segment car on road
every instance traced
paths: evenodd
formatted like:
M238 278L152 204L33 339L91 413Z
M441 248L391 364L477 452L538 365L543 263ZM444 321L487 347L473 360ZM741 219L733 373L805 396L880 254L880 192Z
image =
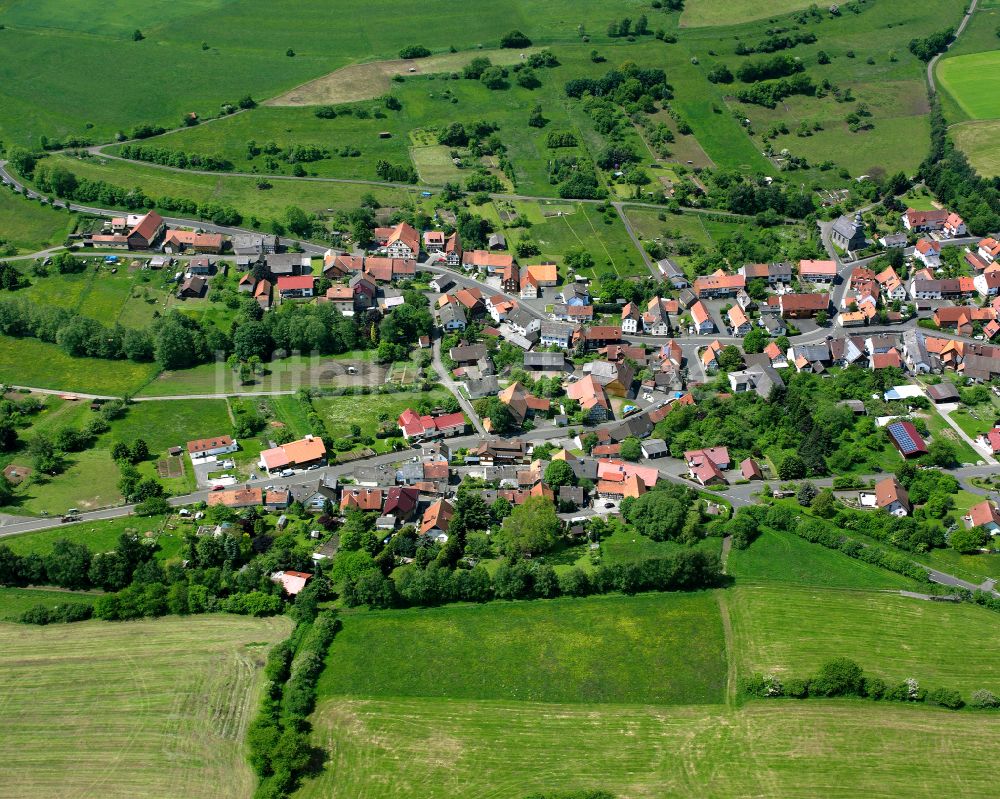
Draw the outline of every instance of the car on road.
M211 491L215 492L216 491L221 491L225 488L224 487L223 485L216 485L212 486Z
M281 470L280 475L282 477L290 477L294 475L296 473L291 469L286 469L282 471Z

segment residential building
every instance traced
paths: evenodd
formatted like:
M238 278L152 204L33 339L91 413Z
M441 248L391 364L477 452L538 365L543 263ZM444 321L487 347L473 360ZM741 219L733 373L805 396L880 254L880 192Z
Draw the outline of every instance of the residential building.
M428 507L422 518L420 528L420 534L436 542L443 543L447 541L450 522L454 514L454 509L451 503L444 499L439 499Z
M322 439L308 435L303 439L262 451L259 462L262 469L270 473L287 469L299 469L322 463L326 454L326 449Z
M765 400L769 400L773 387L783 388L785 384L780 376L772 367L762 364L753 364L746 369L729 373L728 378L731 389L734 393L741 393L749 391L753 391Z
M757 461L752 458L747 458L740 463L740 469L743 480L763 480L764 476L761 468Z
M966 235L967 229L964 220L956 213L950 212L947 217L943 226L942 231L947 238L955 238Z
M1000 514L991 501L987 499L970 507L968 515L966 517L971 527L981 527L992 536L1000 535Z
M451 332L464 330L467 325L466 315L463 307L457 303L450 303L438 309L438 314L441 327L445 330Z
M940 255L941 251L941 244L933 239L921 238L916 243L914 250L914 257L923 263L927 268L935 268L941 265Z
M907 492L895 477L888 477L876 483L875 488L875 503L877 507L895 516L905 516L912 512Z
M642 327L647 335L656 336L666 336L670 334L671 328L669 317L669 313L677 313L679 309L677 301L663 299L657 296L650 299L647 304L647 309L642 315Z
M780 315L785 318L812 318L821 311L828 311L830 303L829 295L825 293L818 293L814 294L782 294L779 298Z
M534 280L539 288L558 286L559 279L558 270L556 263L547 262L540 264L527 266L526 271Z
M698 300L690 309L693 325L697 334L702 335L710 334L715 331L715 324L710 315L705 305Z
M675 262L668 258L664 258L657 262L657 266L666 282L670 283L673 288L677 289L681 289L689 287L690 283L685 273Z
M593 422L599 422L608 419L611 414L611 405L604 387L591 375L586 375L585 377L566 386L566 393L568 398L579 402L582 409L586 412L589 419Z
M603 387L607 393L615 396L626 397L632 397L632 386L635 376L635 368L626 361L611 363L607 361L595 361L585 366L585 371L589 371L592 378Z
M192 461L200 460L238 451L238 444L229 434L216 437L189 441L186 445L187 451Z
M904 458L922 455L928 451L925 442L911 422L907 421L895 421L886 426L886 430L893 444Z
M455 436L464 432L466 425L464 414L459 412L435 416L429 415L420 415L408 407L397 419L397 423L408 443L426 438Z
M473 270L484 271L488 274L500 273L504 270L513 266L514 260L510 254L504 253L494 253L487 250L464 251L462 258L462 265L467 270Z
M949 212L945 210L935 209L920 211L908 207L902 217L903 226L906 230L917 233L943 230L945 224L949 216Z
M274 279L283 276L294 276L311 273L311 259L309 255L293 253L274 253L265 255L265 262L269 272Z
M808 282L819 283L833 283L837 275L837 269L836 262L831 260L820 260L804 259L799 261L798 267L800 280Z
M247 488L209 492L206 501L208 506L222 505L236 509L255 507L263 506L263 495L262 488Z
M551 404L549 399L536 397L532 394L519 382L516 381L497 395L499 400L506 406L515 422L520 426L527 419L532 417L537 413L546 413L550 410Z
M381 513L384 500L384 491L380 488L356 486L345 486L342 491L340 506L341 511L354 510L365 512L374 512Z
M420 252L420 235L417 230L407 223L403 222L389 228L375 228L375 239L379 246L379 250L391 258L416 259Z
M711 275L699 277L694 281L694 291L698 298L727 297L734 296L739 289L745 288L745 278L742 274L730 275L720 269Z
M282 276L277 279L277 290L282 299L299 298L308 298L313 296L314 288L314 278L310 275L302 275L300 276Z
M166 222L156 211L151 211L135 219L133 225L126 235L128 248L132 250L146 250L153 249L166 232ZM129 217L130 223L133 218Z
M732 335L737 336L744 336L752 330L752 325L744 312L739 305L734 305L728 310L727 314L729 325Z
M203 233L192 231L169 229L164 238L163 251L171 254L187 251L192 251L197 253L218 254L222 252L224 240L222 234L212 233Z
M621 328L623 334L635 334L640 331L641 319L641 315L637 306L635 303L629 302L622 308L621 315Z
M566 349L570 348L573 332L573 327L568 325L559 324L554 322L547 322L543 321L540 325L540 346L547 347L554 345Z

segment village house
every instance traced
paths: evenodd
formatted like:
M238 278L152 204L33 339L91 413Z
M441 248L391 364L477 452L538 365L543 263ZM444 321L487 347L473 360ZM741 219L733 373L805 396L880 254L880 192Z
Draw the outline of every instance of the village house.
M799 261L798 269L800 280L807 282L820 283L833 283L837 275L837 271L836 262L829 260L820 260L804 259Z
M195 275L187 277L179 286L177 293L177 298L199 298L204 296L207 290L207 282L204 277Z
M710 334L715 331L715 324L710 315L705 305L699 301L691 307L690 311L695 332L699 335L705 335Z
M374 512L381 513L384 500L384 491L380 488L356 486L345 486L342 491L340 506L341 511L354 510L365 512Z
M647 309L642 315L642 327L647 335L656 336L666 336L670 334L671 328L669 314L678 312L679 308L676 300L662 298L658 296L650 299L647 304Z
M911 232L917 233L942 231L949 216L949 212L945 210L935 209L919 211L909 207L902 216L902 222L905 229Z
M262 488L256 488L215 491L208 494L206 501L208 506L222 505L235 509L258 507L263 504L263 495Z
M283 299L302 298L309 298L313 296L314 288L314 278L310 275L303 275L299 276L282 276L277 279L277 288L279 296Z
M380 227L375 229L374 237L380 251L390 258L415 259L420 255L420 235L417 230L407 223L403 222L391 227Z
M635 334L640 330L641 320L641 316L638 308L635 303L629 302L622 308L621 315L621 327L623 334Z
M218 254L222 252L224 240L222 234L212 233L201 233L183 230L172 229L167 231L163 243L164 252L172 254L190 251L197 253Z
M688 467L690 477L702 485L723 484L728 483L723 473L730 468L730 456L726 447L713 447L709 448L689 451L684 452L684 459Z
M500 273L514 265L514 260L511 255L504 253L494 253L487 250L465 251L462 257L462 265L467 270L473 270L484 271L488 274Z
M816 294L784 294L779 297L779 304L781 316L785 318L810 318L816 316L820 311L827 312L830 304L829 295L824 293Z
M275 279L281 276L295 276L311 273L311 259L309 255L294 253L278 253L265 255L265 263L271 277Z
M927 268L937 268L941 263L940 255L941 251L941 245L939 242L925 238L921 238L916 243L914 250L914 257L923 263Z
M757 461L752 458L747 458L740 463L740 469L741 475L744 480L763 480L764 476L763 472Z
M657 266L664 280L669 283L676 289L681 289L689 287L690 283L686 275L680 267L672 259L665 258L657 262Z
M261 452L259 463L261 468L269 473L286 470L306 468L315 464L319 464L325 459L326 449L322 439L307 434L305 438L266 450Z
M792 280L792 265L786 261L781 263L755 264L745 264L739 269L739 273L744 276L747 283L756 279L765 281L771 287L778 285L789 285Z
M526 266L525 271L539 288L554 287L558 285L559 280L558 269L555 263L548 262L540 264Z
M238 283L238 291L241 293L247 293L252 294L256 286L257 280L251 272L247 272L240 276Z
M734 296L738 290L745 287L745 278L742 274L730 275L720 269L710 275L696 278L694 285L694 293L701 299L707 298L728 297Z
M737 336L744 336L752 330L752 325L744 312L739 305L734 305L728 310L727 315L729 325L732 335Z
M238 444L230 435L223 435L218 437L194 440L187 442L186 446L189 456L193 462L217 456L221 454L229 454L238 450Z
M973 278L973 282L980 296L985 297L993 297L1000 293L1000 270L991 270L977 275Z
M397 423L408 443L418 440L442 436L447 437L458 435L464 432L466 424L463 413L458 412L436 416L428 415L419 415L409 407L398 416Z
M604 387L591 375L587 375L581 379L566 386L566 394L569 399L578 401L583 411L587 413L587 418L593 422L601 422L609 418L611 414L611 405Z
M772 367L764 364L752 364L747 369L727 373L731 389L735 393L753 391L765 400L769 400L772 389L776 387L783 388L785 384L780 376Z
M253 293L254 298L263 310L268 310L271 306L271 294L272 284L266 279L262 279L257 284Z
M632 397L632 385L635 378L635 368L626 361L611 363L607 361L594 361L584 366L584 371L589 373L597 383L604 387L608 394L621 397Z
M126 235L129 250L146 250L153 249L163 236L166 230L165 220L155 211L150 211L135 220L130 229ZM132 220L132 216L127 219Z
M949 238L955 238L966 235L967 231L966 225L961 216L954 212L950 212L947 217L942 228L944 235Z
M537 413L549 413L551 404L549 399L536 397L532 394L520 383L516 381L498 394L498 398L508 409L516 424L520 425Z
M454 514L454 509L450 502L444 499L439 499L427 508L422 518L420 528L420 534L433 541L443 543L447 541L450 522Z
M970 507L969 512L965 518L971 527L979 527L983 529L992 536L1000 535L1000 513L990 500L987 499Z
M539 343L541 347L557 346L563 349L568 349L571 343L573 332L572 326L542 321L540 327L540 338Z
M895 516L906 516L910 514L911 508L907 492L895 477L888 477L876 483L875 488L875 506Z

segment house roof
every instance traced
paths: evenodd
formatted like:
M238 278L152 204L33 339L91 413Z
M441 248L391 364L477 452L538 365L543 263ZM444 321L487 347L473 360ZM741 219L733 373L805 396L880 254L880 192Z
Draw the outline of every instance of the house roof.
M513 257L507 253L496 253L485 250L464 251L463 258L463 264L479 267L501 269L513 265Z
M437 529L447 532L452 518L454 514L454 508L447 500L439 499L428 507L422 518L420 531L423 536L431 531Z
M763 473L758 463L753 458L747 458L740 463L741 473L744 479L763 479Z
M888 477L876 483L875 487L876 501L876 505L880 508L885 508L896 502L900 503L903 507L909 510L909 501L907 492L899 483L895 477Z
M273 582L280 584L285 592L291 596L297 595L306 585L313 574L295 571L279 571L272 574L270 578Z
M341 510L353 509L364 511L381 511L383 502L383 489L377 488L348 487L344 489L341 498Z
M253 488L249 489L243 489L227 490L209 493L206 501L209 506L222 505L229 507L255 507L263 504L263 494L261 488Z
M907 421L898 421L889 424L886 429L894 444L904 456L926 453L927 449L925 442L911 422Z
M314 278L310 275L304 275L302 276L282 276L277 278L277 287L279 292L313 289L314 285Z
M148 241L155 235L157 230L165 223L163 219L156 211L150 211L142 217L134 227L129 231L128 236L138 235Z
M218 437L194 440L187 442L187 451L191 454L202 452L209 450L232 446L234 440L228 435L218 436Z
M836 275L837 271L836 263L831 260L823 260L803 259L799 261L799 275L811 274L822 275L831 277Z
M542 263L544 264L529 265L526 270L529 275L539 282L558 282L558 269L556 263Z
M325 445L321 438L310 436L309 437L261 452L261 460L269 470L285 467L290 464L301 464L321 459L326 453Z
M1000 526L1000 514L991 501L987 499L970 507L968 516L973 527L977 527L991 524Z
M387 246L400 241L415 253L419 252L420 246L420 236L417 230L407 223L402 222L389 230L389 234L386 243Z

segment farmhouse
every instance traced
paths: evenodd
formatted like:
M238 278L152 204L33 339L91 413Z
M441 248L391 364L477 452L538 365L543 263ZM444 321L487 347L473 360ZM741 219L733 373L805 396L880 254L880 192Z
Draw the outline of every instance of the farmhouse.
M908 207L902 218L904 228L909 231L918 233L923 232L942 231L949 216L949 211L936 209L920 211Z
M167 232L163 244L164 251L171 254L189 251L198 253L217 254L222 253L223 243L223 238L221 234L200 233L188 231L172 229Z
M971 527L980 527L990 534L994 536L1000 533L1000 514L991 501L987 499L970 507L968 515L965 517L968 521Z
M242 489L218 491L209 493L206 500L208 506L223 505L234 509L256 507L263 505L263 494L261 488Z
M811 318L821 311L827 311L830 303L829 295L825 293L815 294L782 294L779 299L779 306L782 318Z
M265 263L272 277L277 278L283 276L294 276L311 273L311 260L308 255L288 253L270 254L265 256Z
M151 211L136 220L126 237L129 250L145 250L152 249L164 234L166 227L165 221L156 211ZM129 217L130 223L133 218Z
M738 290L745 288L745 278L742 274L732 275L727 274L720 269L711 275L699 277L694 281L694 291L698 298L704 298L734 296Z

